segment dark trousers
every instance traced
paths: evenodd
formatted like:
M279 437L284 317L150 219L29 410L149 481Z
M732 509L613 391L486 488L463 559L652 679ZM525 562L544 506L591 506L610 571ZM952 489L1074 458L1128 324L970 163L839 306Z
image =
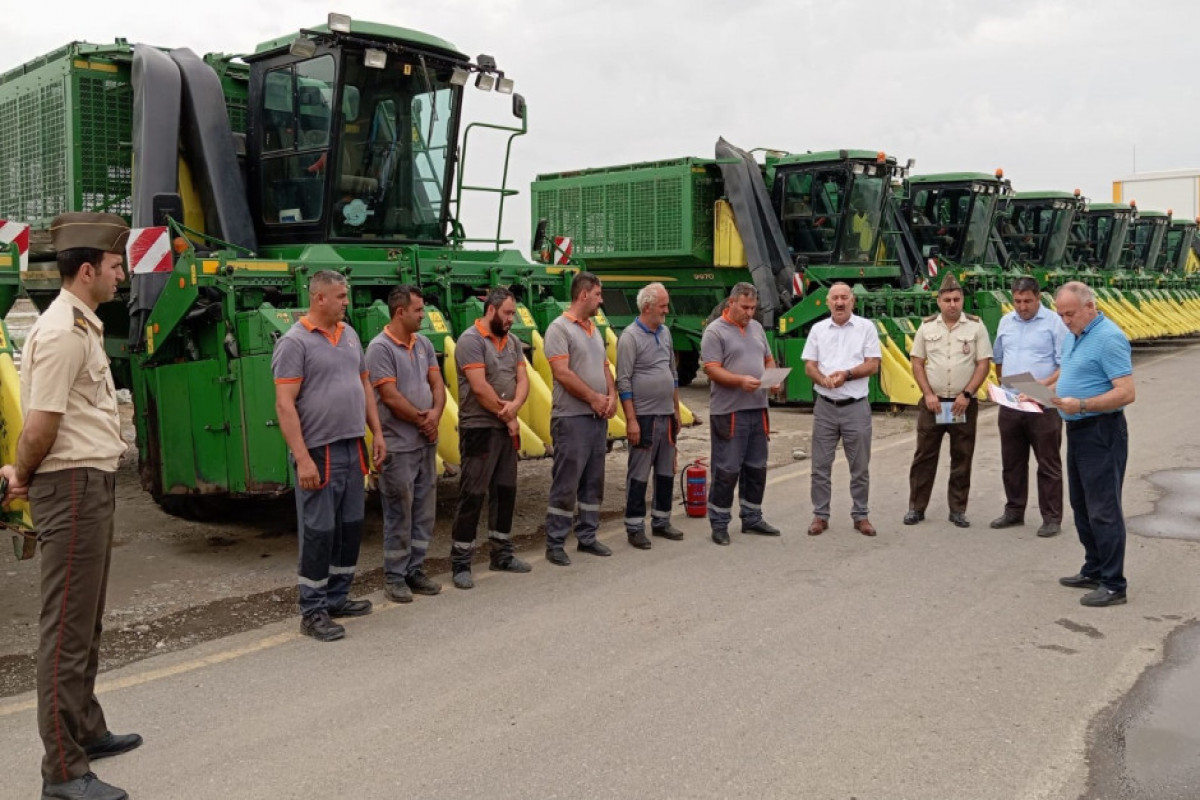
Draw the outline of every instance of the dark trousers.
M674 415L639 415L637 419L641 432L639 444L629 448L626 488L625 527L628 535L645 531L646 498L649 481L653 475L652 527L656 530L666 529L671 516L676 452Z
M431 443L407 452L389 452L380 473L380 485L384 527L383 532L384 550L383 554L385 578L388 583L400 582L422 569L433 532L436 513L436 445Z
M87 467L35 474L28 495L41 546L41 606L37 660L38 728L45 750L41 775L48 784L76 779L89 771L89 762L82 746L102 738L108 729L102 709L94 693L112 545L116 474Z
M517 488L518 453L506 428L465 428L460 431L460 491L456 513L452 526L452 564L456 567L469 567L473 555L478 523L486 495L489 504L488 521L488 535L493 561L513 553L512 526Z
M910 470L910 490L909 507L922 512L927 508L935 479L943 436L948 434L950 439L950 472L948 482L948 507L951 512L965 512L967 508L979 402L973 397L968 404L965 423L939 424L923 402L918 407L916 450Z
M1126 531L1122 505L1122 491L1128 451L1128 432L1124 413L1116 412L1067 422L1067 462L1070 499L1079 538L1085 549L1085 561L1079 573L1099 580L1107 589L1124 592L1126 585L1123 568L1126 539Z
M365 445L361 439L346 439L310 450L322 482L321 487L314 490L295 489L298 522L299 556L298 577L300 610L302 614L338 607L347 600L356 569L362 535L364 511L364 477L367 471Z
M1029 478L1028 459L1031 449L1037 462L1038 503L1043 522L1061 523L1063 513L1063 495L1061 454L1062 432L1061 416L1053 408L1040 413L1027 413L1001 406L998 415L998 428L1001 442L1002 476L1006 499L1004 514L1009 517L1023 520L1027 504Z
M765 489L769 448L769 422L767 408L740 411L730 414L710 415L712 483L708 494L708 516L712 530L727 529L731 519L734 490L738 492L741 522L744 527L756 524L763 518L762 505Z
M593 415L554 417L551 422L551 431L554 448L551 485L549 493L546 526L547 548L562 548L574 522L574 531L579 543L590 544L596 540L604 489L604 465L607 448L607 421ZM577 519L574 511L578 507Z

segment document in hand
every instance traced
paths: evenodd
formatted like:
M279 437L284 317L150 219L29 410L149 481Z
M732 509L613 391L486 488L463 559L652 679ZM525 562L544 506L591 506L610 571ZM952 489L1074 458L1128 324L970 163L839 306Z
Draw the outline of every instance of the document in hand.
M761 379L761 387L769 389L773 389L784 382L791 371L790 367L777 367L765 369Z
M965 412L958 415L954 415L952 410L955 401L947 400L941 402L941 410L935 417L935 422L939 424L954 424L966 422L966 416Z
M1003 377L1001 382L1004 387L1011 388L1046 407L1053 406L1054 393L1050 388L1037 381L1029 372Z
M1037 403L1030 401L1022 401L1018 399L1019 392L1014 389L1010 389L989 384L988 389L990 399L999 405L1024 412L1037 413L1042 413L1042 408Z

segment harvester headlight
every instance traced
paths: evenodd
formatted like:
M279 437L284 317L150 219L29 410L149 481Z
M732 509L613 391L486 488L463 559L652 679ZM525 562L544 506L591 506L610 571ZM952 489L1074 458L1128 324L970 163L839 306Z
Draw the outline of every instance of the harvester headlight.
M484 54L477 55L476 63L481 70L488 71L494 71L498 68L494 57Z
M510 95L513 93L515 86L513 79L501 76L497 80L495 87L495 91L502 94Z
M469 78L469 71L461 67L455 67L451 73L450 84L457 86L465 86Z
M317 45L315 40L307 37L300 36L293 40L289 47L289 54L298 58L303 59L313 58L317 51Z
M328 13L327 24L330 30L334 32L347 33L351 33L351 16L344 14Z
M476 87L484 91L491 91L495 83L495 76L487 73L479 73L476 78L475 83Z
M864 173L867 167L861 163L857 162L852 165L851 169L853 174L860 175Z
M386 67L387 59L387 53L382 50L370 48L364 52L364 65L369 68L382 69Z

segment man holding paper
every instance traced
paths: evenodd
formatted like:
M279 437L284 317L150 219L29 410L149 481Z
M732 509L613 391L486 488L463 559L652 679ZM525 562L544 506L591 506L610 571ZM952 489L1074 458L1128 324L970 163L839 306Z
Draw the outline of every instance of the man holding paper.
M990 528L999 529L1023 525L1028 495L1029 474L1028 460L1031 449L1037 462L1038 503L1043 523L1036 533L1040 537L1049 537L1060 533L1063 508L1062 466L1061 462L1062 420L1058 413L1030 413L1002 406L998 409L998 424L1001 446L1003 484L1006 500L1003 514L990 523ZM1056 313L1040 303L1040 286L1035 278L1024 276L1015 280L1012 287L1013 311L1000 320L993 349L993 358L1002 379L1027 373L1043 385L1053 384L1058 378L1063 342L1068 331Z
M975 394L984 382L990 367L992 349L985 326L978 317L963 313L963 290L952 272L947 272L938 293L939 314L926 318L915 334L911 355L914 378L923 394L923 402L918 408L916 449L910 472L910 492L909 509L902 520L905 525L914 525L922 520L932 492L943 434L949 432L951 466L948 484L949 520L960 528L970 527L965 515L968 498L978 410Z
M872 431L871 407L867 400L870 376L878 372L882 356L878 332L870 321L853 313L855 298L848 284L838 282L831 285L826 300L831 316L815 324L809 332L802 355L806 375L812 380L815 396L813 409L811 495L814 517L808 529L809 536L821 535L828 527L831 499L831 472L839 439L843 444L850 472L853 527L865 536L876 536L876 530L868 518L869 466Z

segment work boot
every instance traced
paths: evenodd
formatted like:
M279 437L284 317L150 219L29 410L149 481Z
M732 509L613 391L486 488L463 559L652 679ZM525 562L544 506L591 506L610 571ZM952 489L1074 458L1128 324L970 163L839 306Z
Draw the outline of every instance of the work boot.
M722 527L720 528L713 528L711 534L712 541L719 545L726 546L730 544L730 538L727 528Z
M546 553L546 560L550 563L560 566L569 566L571 562L569 557L561 546L547 548Z
M452 578L455 588L466 590L472 589L474 585L472 574L469 566L461 567L455 566Z
M123 790L100 780L94 773L89 772L84 775L73 780L54 784L43 783L42 794L42 800L128 800L128 794Z
M646 550L651 549L652 544L643 531L635 531L627 533L627 538L630 545L638 549Z
M430 596L437 595L441 589L441 585L433 581L425 574L423 570L419 569L405 577L405 582L414 594L418 594Z
M505 553L498 556L493 555L490 560L489 569L492 571L497 571L519 573L526 573L531 572L532 568L530 564L516 557L510 553Z
M390 600L397 603L413 603L413 595L407 583L402 580L387 582L385 586L385 596Z
M100 739L83 745L85 753L90 761L120 755L137 748L143 743L143 738L137 733L120 735L107 731Z
M329 616L335 618L353 617L364 616L371 613L372 609L372 603L368 600L356 600L346 599L340 606L329 608Z
M301 626L302 634L323 642L337 641L345 636L345 628L341 625L332 621L329 613L323 609L303 615ZM71 795L50 795L66 797Z
M781 531L769 523L764 519L760 518L758 521L750 525L743 524L742 529L742 534L753 534L767 536L781 536Z
M577 551L587 553L596 556L612 556L612 551L607 545L597 540L587 543L580 542L577 546Z
M652 536L665 538L674 541L681 541L684 537L684 533L667 522L666 526L652 526Z

